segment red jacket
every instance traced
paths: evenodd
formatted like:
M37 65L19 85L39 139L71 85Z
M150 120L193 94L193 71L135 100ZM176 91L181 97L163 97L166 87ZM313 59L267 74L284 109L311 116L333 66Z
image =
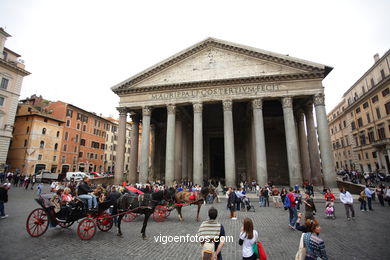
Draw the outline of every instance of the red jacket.
M295 202L295 198L293 193L289 192L288 191L287 195L290 200L291 206L291 207L295 207L296 206Z
M328 193L330 194L326 193L325 196L325 198L328 202L328 200L332 200L335 201L336 199L334 195L332 194L334 193Z

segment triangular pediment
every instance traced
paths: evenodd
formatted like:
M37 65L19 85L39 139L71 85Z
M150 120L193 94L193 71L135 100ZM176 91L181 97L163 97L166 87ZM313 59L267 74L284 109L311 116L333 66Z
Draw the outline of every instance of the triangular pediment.
M140 89L158 86L184 84L196 82L213 81L248 78L256 78L270 76L295 75L305 73L326 71L326 66L294 58L287 55L283 55L226 42L224 41L209 38L177 54L113 87L113 91L128 89Z

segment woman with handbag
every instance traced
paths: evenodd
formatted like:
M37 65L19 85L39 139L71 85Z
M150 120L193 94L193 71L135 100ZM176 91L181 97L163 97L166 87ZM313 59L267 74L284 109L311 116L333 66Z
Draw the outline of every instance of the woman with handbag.
M243 227L241 229L239 239L239 245L243 246L242 254L243 256L243 260L256 260L257 258L252 246L257 244L258 234L256 230L254 230L253 223L251 219L249 218L245 218L243 223Z
M316 260L319 258L323 260L327 260L328 258L325 250L325 246L324 242L319 236L319 234L321 230L321 228L318 221L316 220L308 220L310 221L310 225L309 226L310 232L306 233L303 234L301 239L303 240L303 247L306 248L306 255L304 259L307 260Z

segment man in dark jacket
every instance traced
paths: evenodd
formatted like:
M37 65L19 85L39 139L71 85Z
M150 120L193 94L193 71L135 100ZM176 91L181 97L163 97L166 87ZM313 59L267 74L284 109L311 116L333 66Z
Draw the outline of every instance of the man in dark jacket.
M9 216L5 214L4 207L4 203L8 202L8 189L9 189L11 185L10 183L7 183L3 185L0 185L0 219L3 219L8 217Z
M229 194L227 207L230 209L230 217L232 220L236 220L237 219L236 214L236 202L237 198L236 193L235 194L236 189L232 189L230 186L228 192Z
M96 196L92 194L88 194L91 193L93 191L91 187L88 186L89 179L88 177L84 177L83 180L82 184L81 182L78 188L78 196L80 199L84 199L87 200L88 208L88 209L92 209L92 208L96 209L98 205Z

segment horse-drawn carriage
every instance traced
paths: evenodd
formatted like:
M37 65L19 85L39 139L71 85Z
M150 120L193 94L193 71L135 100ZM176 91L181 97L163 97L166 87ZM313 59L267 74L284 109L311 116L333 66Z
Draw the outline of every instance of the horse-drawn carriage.
M75 222L81 220L78 225L77 229L77 233L80 238L84 240L89 240L95 235L97 228L104 232L109 231L113 225L112 217L104 211L111 205L107 204L100 204L98 210L94 211L89 211L81 200L77 200L69 206L69 210L66 217L60 216L63 212L56 213L54 204L50 200L54 194L43 194L38 198L34 200L42 207L33 210L29 215L26 222L26 229L29 235L33 237L38 237L44 234L47 230L49 226L54 227L58 225L63 228L70 227Z

